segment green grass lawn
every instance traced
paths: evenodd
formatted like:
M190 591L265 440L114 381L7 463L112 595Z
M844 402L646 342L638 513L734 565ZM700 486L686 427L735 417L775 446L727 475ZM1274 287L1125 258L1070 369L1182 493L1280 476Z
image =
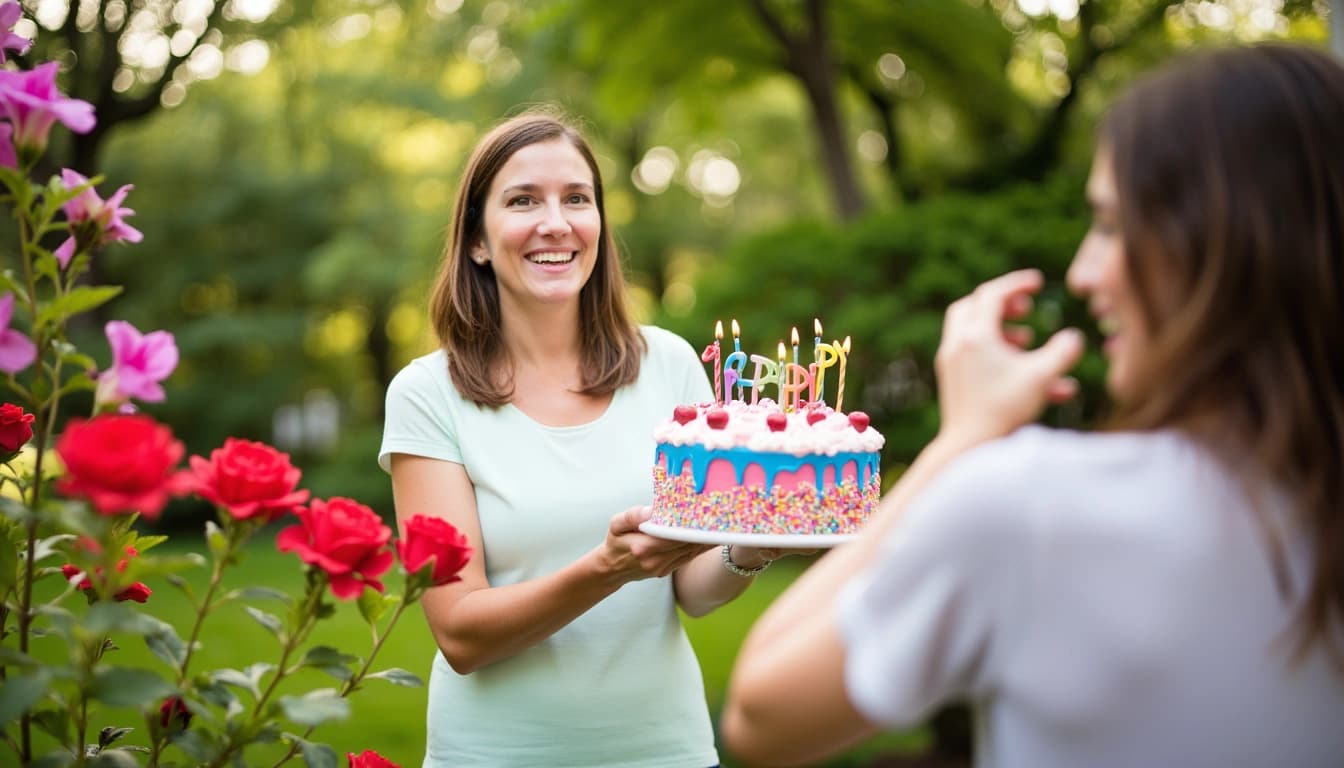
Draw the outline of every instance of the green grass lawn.
M372 748L405 768L420 765L425 735L426 689L399 686L373 679L351 698L352 714L350 720L325 724L312 733L312 740L330 744L340 756ZM771 568L739 599L705 618L685 620L686 629L701 661L710 708L717 714L737 650L752 622L806 564L791 557ZM236 603L224 605L209 617L191 665L193 673L227 667L238 669L259 661L277 662L280 647L274 637ZM275 550L272 532L265 532L249 546L241 565L225 571L227 587L266 586L297 596L302 588L302 572L298 558ZM434 647L421 612L415 607L407 610L375 660L374 670L400 666L427 681ZM365 656L371 646L370 630L353 603L340 603L334 616L318 624L309 643L333 645L348 653ZM154 615L175 625L184 637L189 630L192 610L183 593L161 579L148 584L154 591L149 606ZM918 733L883 736L834 761L833 765L864 765L877 753L920 749L925 735ZM116 663L163 670L164 665L137 640L128 640L123 648L113 651ZM314 670L300 672L291 693L338 685L336 680ZM204 548L198 537L179 533L156 551L184 552ZM92 734L105 725L144 726L132 719L135 713L111 711L106 722L91 723ZM184 573L201 593L209 572L201 567ZM398 594L402 583L394 574L387 579L388 594ZM258 602L255 606L280 614L280 606ZM264 755L249 751L248 764L259 764ZM735 765L730 755L723 754L725 766ZM144 743L132 734L129 743ZM48 641L44 653L55 652Z

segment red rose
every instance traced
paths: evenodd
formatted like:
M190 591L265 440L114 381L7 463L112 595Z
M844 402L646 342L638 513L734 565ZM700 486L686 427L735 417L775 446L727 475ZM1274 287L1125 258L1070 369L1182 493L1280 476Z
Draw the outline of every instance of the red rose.
M277 547L282 552L295 551L304 562L318 566L328 573L333 594L340 599L357 599L365 584L380 592L384 589L377 577L389 569L394 560L393 553L385 547L391 538L391 529L368 507L348 498L334 497L325 502L315 499L310 507L296 512L302 523L283 529L277 536Z
M4 403L0 408L0 453L15 453L32 438L33 433L31 425L34 420L34 415L26 412L19 406L9 403Z
M347 757L350 762L350 768L401 768L397 764L393 763L372 750L367 750L360 754L347 753Z
M101 514L139 511L146 518L156 519L171 495L181 495L189 490L189 475L173 470L184 454L183 444L174 438L169 428L142 414L101 416L88 420L72 419L57 442L56 449L66 467L66 474L55 486L60 493L87 498Z
M406 523L404 537L397 542L397 551L403 565L409 574L418 573L431 559L433 560L432 585L439 586L461 580L459 573L472 556L472 549L465 535L443 518L415 514Z
M211 452L209 460L196 456L190 457L193 492L210 502L227 509L232 517L241 520L260 515L269 521L298 509L309 497L308 490L295 490L302 472L291 464L289 455L263 443L228 437L222 447Z
M164 700L160 707L160 724L164 729L172 728L176 730L185 730L189 725L193 715L186 706L182 698L178 696L173 696Z
M152 594L152 590L142 582L135 582L118 593L113 597L117 602L129 600L144 604ZM60 568L67 582L83 572L79 567L69 564L65 564ZM91 590L93 586L91 579L86 574L76 587L81 590ZM115 569L119 572L124 572L128 562L124 557L118 563ZM138 555L138 551L133 547L127 546L126 550L127 554L132 557ZM101 567L96 572L101 578L102 572Z

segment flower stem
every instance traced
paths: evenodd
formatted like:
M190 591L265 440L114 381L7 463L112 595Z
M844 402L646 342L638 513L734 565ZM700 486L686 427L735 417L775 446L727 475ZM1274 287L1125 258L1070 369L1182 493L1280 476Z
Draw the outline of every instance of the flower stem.
M231 733L225 747L205 768L214 768L226 764L233 754L250 742L253 730L258 722L262 720L266 705L280 683L291 671L287 666L291 655L306 639L318 619L322 593L328 584L326 579L310 575L307 592L294 614L294 631L284 638L281 655L273 677L267 687L257 699L249 724Z
M368 672L376 655L391 632L407 605L407 601L401 601L389 621L385 631L379 635L376 625L372 627L374 642L369 655L362 666L355 675L344 682L337 696L345 699L352 693ZM298 749L298 744L291 744L287 752L274 764L272 768L277 768L295 756ZM317 726L309 726L302 736L306 741Z

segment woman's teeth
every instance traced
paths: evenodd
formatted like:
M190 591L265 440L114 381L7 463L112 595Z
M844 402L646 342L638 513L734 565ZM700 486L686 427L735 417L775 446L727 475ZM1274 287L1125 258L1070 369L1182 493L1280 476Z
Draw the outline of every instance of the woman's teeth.
M528 254L527 259L535 263L552 264L566 263L573 259L575 253L568 251L564 252L548 252Z

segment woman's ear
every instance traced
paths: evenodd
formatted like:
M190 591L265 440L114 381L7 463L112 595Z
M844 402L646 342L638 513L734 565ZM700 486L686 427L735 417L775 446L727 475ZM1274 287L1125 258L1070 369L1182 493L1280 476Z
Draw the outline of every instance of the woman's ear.
M489 260L489 254L484 242L482 241L473 246L471 250L471 259L480 265L485 265Z

